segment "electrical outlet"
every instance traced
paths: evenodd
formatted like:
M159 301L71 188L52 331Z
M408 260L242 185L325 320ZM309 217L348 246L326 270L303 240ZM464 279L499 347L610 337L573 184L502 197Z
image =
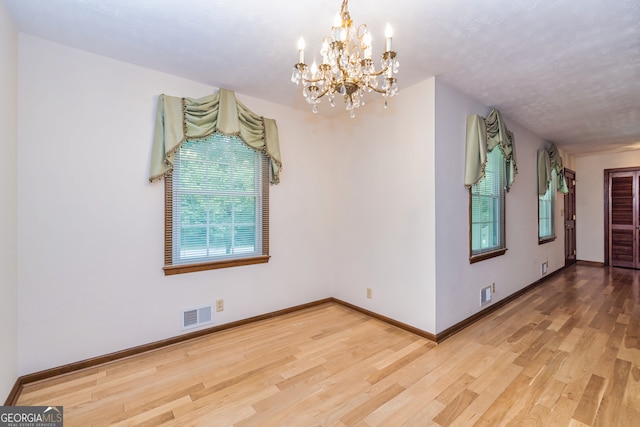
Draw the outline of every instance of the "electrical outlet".
M495 282L493 282L492 285L491 290L493 295L496 291Z
M224 311L224 301L223 299L219 299L217 300L216 301L216 312L220 312Z
M541 264L541 274L543 275L547 274L548 266L548 261L545 261L545 262Z
M366 295L367 299L372 299L372 290L371 288L367 288L366 293Z

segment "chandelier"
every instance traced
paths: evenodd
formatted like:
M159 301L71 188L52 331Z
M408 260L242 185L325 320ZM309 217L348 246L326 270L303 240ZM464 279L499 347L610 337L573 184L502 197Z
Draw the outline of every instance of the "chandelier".
M387 98L392 97L398 93L397 80L393 77L398 71L399 64L396 52L392 50L392 29L388 23L385 30L386 48L381 58L381 67L377 72L372 57L372 38L367 26L363 24L356 28L352 26L353 22L348 11L348 0L343 0L340 12L334 21L330 37L323 38L320 53L322 57L322 64L318 66L315 62L310 67L305 63L304 56L305 43L302 36L298 42L299 60L294 66L291 82L303 85L303 95L307 102L312 105L312 111L316 114L322 97L326 96L331 106L335 106L334 97L338 94L343 97L346 108L352 118L355 117L355 110L365 104L365 92L375 91L385 97L384 107L387 107Z

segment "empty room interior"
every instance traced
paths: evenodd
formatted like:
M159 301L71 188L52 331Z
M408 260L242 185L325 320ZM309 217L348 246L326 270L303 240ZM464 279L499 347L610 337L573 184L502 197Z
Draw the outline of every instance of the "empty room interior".
M536 1L482 0L380 2L357 0L238 2L215 0L0 0L0 338L0 395L6 406L60 406L67 425L391 425L510 425L633 426L640 420L640 104L640 3L634 0Z

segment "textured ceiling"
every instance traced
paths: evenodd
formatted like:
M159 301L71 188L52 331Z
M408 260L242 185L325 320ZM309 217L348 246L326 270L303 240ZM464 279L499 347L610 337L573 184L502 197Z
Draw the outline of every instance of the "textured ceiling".
M434 75L487 105L500 109L503 114L573 154L587 153L605 148L615 150L636 149L640 140L640 1L633 0L401 0L392 2L376 0L350 0L349 9L355 24L366 23L373 33L374 55L381 53L385 22L394 26L394 48L398 53L401 65L398 76L401 96L403 89ZM327 36L341 0L235 0L4 0L18 28L21 32L139 65L301 109L309 110L297 87L290 82L291 68L297 57L296 42L302 34L307 42L307 59L319 50L321 37ZM320 107L320 114L332 114L330 106L324 101Z

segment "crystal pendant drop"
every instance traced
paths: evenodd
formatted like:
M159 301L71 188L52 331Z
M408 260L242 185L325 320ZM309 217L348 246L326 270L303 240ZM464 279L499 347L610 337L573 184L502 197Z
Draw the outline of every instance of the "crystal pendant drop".
M312 112L315 114L319 113L318 112L318 109L317 104L314 104L312 108Z
M353 118L351 119L355 118L356 115L355 110L356 109L352 109L350 112L350 118Z
M388 106L387 99L385 99L384 103L384 107L386 110Z

